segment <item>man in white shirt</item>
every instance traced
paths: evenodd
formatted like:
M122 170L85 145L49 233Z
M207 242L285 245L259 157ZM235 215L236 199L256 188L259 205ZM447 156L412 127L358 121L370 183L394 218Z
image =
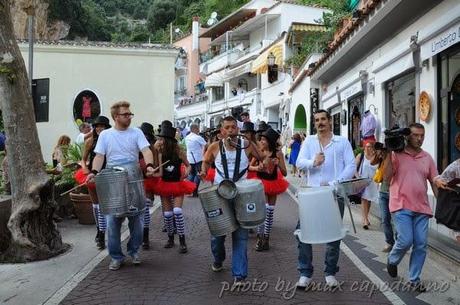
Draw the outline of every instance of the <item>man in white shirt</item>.
M332 123L331 116L326 110L318 110L314 115L316 129L318 134L307 137L301 147L296 164L297 168L306 172L307 184L309 187L332 186L343 180L351 179L354 175L355 171L355 159L351 145L345 137L334 135L332 132ZM312 244L301 243L299 239L298 244L299 253L298 260L298 269L300 273L300 278L297 284L298 287L308 287L312 279L313 272L312 257ZM333 287L338 285L335 275L339 269L337 265L340 251L340 240L327 243L326 250L325 265L326 284ZM337 196L340 212L343 218L344 204L344 198Z
M79 130L80 132L76 139L75 138L75 143L80 145L84 143L86 139L90 137L92 133L91 134L92 129L90 124L85 122L79 126Z
M146 176L152 176L154 170L152 153L150 149L150 145L140 129L129 127L133 116L129 108L130 104L125 101L114 103L111 108L111 114L115 123L115 127L101 131L94 151L96 155L93 161L92 171L87 175L87 182L93 179L96 174L101 170L105 159L107 163L108 168L116 166L133 165L139 165L139 151L143 155L146 165ZM109 267L110 270L118 270L124 261L125 257L122 251L121 244L121 226L125 217L118 217L111 215L107 215L108 239L108 248L109 254L112 258ZM143 238L143 231L141 219L142 212L128 215L130 238L127 245L128 254L132 257L132 263L137 266L141 263L138 252L140 246Z
M191 170L188 179L198 185L193 195L195 197L197 197L197 192L200 181L199 172L201 169L203 157L203 151L206 144L207 144L203 137L199 136L199 126L196 124L192 124L190 127L190 132L185 138L185 142L187 150L187 159L191 166Z

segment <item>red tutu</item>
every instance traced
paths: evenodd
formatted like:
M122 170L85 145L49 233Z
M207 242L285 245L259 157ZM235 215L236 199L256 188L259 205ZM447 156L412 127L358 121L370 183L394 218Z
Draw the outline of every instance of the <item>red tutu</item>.
M74 179L76 180L79 185L85 183L86 179L88 174L85 174L83 168L81 168L77 170L74 175ZM95 183L93 181L92 183L88 183L87 186L89 189L94 190L96 189Z
M275 180L271 180L261 179L259 178L262 182L264 186L264 191L266 195L277 195L282 193L286 191L289 185L289 183L283 176L280 170L278 170L277 179Z
M149 193L153 194L157 194L158 185L160 178L158 177L150 177L144 179L144 187L146 192Z
M205 178L205 180L210 182L213 183L215 178L216 171L215 168L209 168L207 172L207 174Z
M159 179L159 180L156 187L156 194L157 194L163 197L167 197L171 196L175 197L182 196L186 194L190 194L194 192L196 188L196 184L190 181L186 180L184 180L176 182L169 182L162 180L164 179Z
M247 175L247 179L258 179L257 174L257 172L255 171L249 171L248 169Z

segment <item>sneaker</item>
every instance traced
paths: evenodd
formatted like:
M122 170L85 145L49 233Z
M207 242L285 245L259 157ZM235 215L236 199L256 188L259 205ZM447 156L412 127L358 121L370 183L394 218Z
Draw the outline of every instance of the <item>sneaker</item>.
M300 277L297 283L296 282L296 287L299 289L303 289L305 288L311 283L312 279L312 278L305 276L300 276Z
M382 250L382 252L387 253L389 253L392 249L393 245L387 244Z
M212 265L212 271L215 272L219 272L223 270L223 266L222 263L220 263L214 262Z
M139 254L134 254L132 257L132 261L133 265L137 266L141 264L141 260L140 259Z
M330 275L325 277L326 283L327 286L334 287L338 286L338 282L334 275Z
M233 281L232 289L237 289L245 285L245 279L243 278L237 277L235 278L234 279L234 283Z
M387 271L388 273L391 277L396 278L397 276L397 265L390 264L388 260L387 263Z
M116 270L120 269L121 265L123 264L123 260L119 260L111 259L111 261L109 265L109 270L115 271Z
M427 291L427 288L420 282L410 282L410 285L412 289L412 291L416 292L423 293Z

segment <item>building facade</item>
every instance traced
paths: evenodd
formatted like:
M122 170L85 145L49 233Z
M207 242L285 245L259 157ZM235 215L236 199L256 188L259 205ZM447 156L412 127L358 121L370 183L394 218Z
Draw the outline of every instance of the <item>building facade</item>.
M37 127L44 159L50 162L53 149L59 137L66 134L74 141L78 133L78 124L84 121L90 122L99 115L104 115L110 118L110 107L114 102L125 100L131 102L131 110L135 115L132 121L132 126L138 126L145 121L155 125L166 119L173 120L174 82L174 66L178 52L177 48L158 45L119 45L108 43L74 42L57 41L59 42L39 42L34 45L33 71L36 87L32 90L38 90L34 103L36 111ZM28 45L20 42L19 46L27 67L28 63Z

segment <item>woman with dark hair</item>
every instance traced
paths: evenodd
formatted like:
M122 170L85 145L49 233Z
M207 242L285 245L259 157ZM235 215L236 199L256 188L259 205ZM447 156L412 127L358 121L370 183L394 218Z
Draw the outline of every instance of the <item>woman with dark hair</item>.
M257 178L261 180L263 184L266 197L266 218L264 224L258 227L256 249L256 251L262 251L269 250L269 238L273 223L274 211L277 195L286 191L289 184L283 176L287 175L286 167L283 154L280 150L278 141L280 134L271 128L269 128L260 134L259 147L261 149L262 153L263 162L259 162L253 159L248 169L257 172Z
M168 160L168 163L160 167L160 179L157 186L157 193L160 195L163 209L164 218L167 228L168 240L164 247L171 248L174 246L174 232L173 217L175 221L180 243L179 253L187 253L187 247L185 241L185 221L183 216L182 207L184 195L193 193L196 187L195 183L185 180L192 168L187 160L185 152L181 150L175 137L176 133L176 129L168 124L162 124L161 130L156 145L158 152L158 159L159 165ZM182 165L186 165L184 171Z
M81 162L80 163L81 167L75 174L74 178L79 184L83 184L86 180L86 176L91 172L93 160L96 155L94 151L100 134L105 129L111 128L108 117L103 116L99 116L94 121L92 125L93 127L92 136L85 140L85 146ZM96 222L97 230L96 240L98 249L103 250L105 247L105 233L107 226L105 216L100 213L98 198L95 185L94 183L88 183L87 188L93 204L93 211ZM102 168L105 168L105 161L104 164Z

